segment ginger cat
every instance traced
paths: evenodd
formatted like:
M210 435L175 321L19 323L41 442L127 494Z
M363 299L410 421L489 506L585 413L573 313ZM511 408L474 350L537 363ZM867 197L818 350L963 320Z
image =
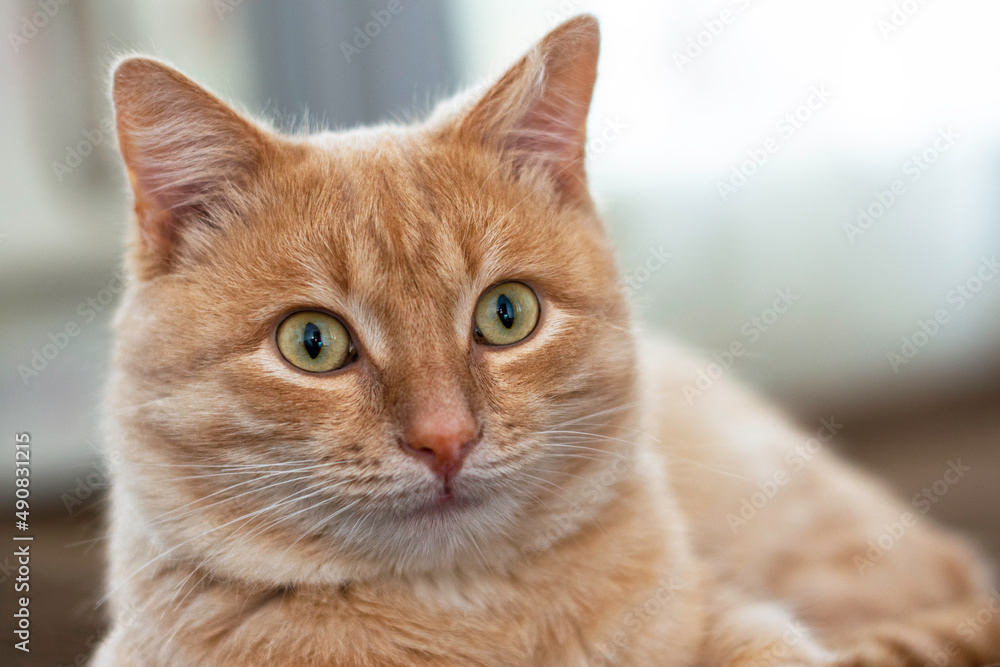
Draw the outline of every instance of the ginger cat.
M690 406L680 392L696 366L665 343L636 340L612 248L589 196L583 166L586 117L596 77L599 37L596 20L582 15L555 29L482 95L445 104L423 123L285 137L231 108L175 70L155 60L133 56L117 63L113 87L119 142L135 199L127 265L132 279L118 317L109 402L109 447L119 464L113 494L109 593L115 623L96 655L97 666L567 666L973 666L1000 659L1000 594L969 546L912 514L877 483L814 447L799 456L807 437L741 389L722 382ZM788 477L751 519L740 522L741 503L781 469Z

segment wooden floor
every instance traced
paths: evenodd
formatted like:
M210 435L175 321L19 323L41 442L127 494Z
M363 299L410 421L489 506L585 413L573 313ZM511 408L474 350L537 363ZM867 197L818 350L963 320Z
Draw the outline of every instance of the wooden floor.
M991 557L1000 562L1000 391L950 404L913 407L888 414L843 419L845 426L837 444L846 455L882 476L909 502L926 487L937 500L925 515L954 527L976 540ZM57 667L82 667L103 632L102 615L94 606L100 595L102 573L101 500L93 497L86 508L69 519L60 507L47 516L33 514L35 535L32 577L32 653L27 656L12 649L8 627L13 609L11 580L4 579L1 607L5 639L0 650L0 664ZM953 465L963 471L960 480L944 487L944 473ZM0 557L0 578L10 576L9 562Z

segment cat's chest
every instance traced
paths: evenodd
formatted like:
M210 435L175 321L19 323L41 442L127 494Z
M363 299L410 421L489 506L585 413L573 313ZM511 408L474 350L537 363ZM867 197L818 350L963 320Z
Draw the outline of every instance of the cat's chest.
M685 602L674 590L652 591L650 599L640 601L648 608L655 600L657 613L645 613L639 618L634 604L627 605L582 586L545 587L512 580L503 584L432 585L420 582L405 589L353 588L337 591L306 591L287 593L258 603L252 612L218 620L230 626L211 651L216 656L242 655L239 664L422 667L538 665L643 664L629 659L646 654L655 645L661 650L677 642L664 640L680 628L667 629L680 620ZM684 664L680 653L675 664Z
M251 632L259 637L280 638L266 643L287 646L287 661L271 664L382 665L387 667L432 665L442 667L478 665L545 664L572 664L574 655L580 655L578 631L585 622L578 605L569 600L553 601L544 607L511 590L485 590L472 584L467 591L457 586L419 582L404 590L347 589L333 594L306 591L261 608L249 624L259 626Z

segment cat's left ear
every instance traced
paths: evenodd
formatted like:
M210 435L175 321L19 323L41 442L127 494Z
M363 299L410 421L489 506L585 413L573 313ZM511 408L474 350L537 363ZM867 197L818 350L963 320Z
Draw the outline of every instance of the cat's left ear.
M588 200L585 169L586 122L596 78L600 36L597 20L591 15L581 15L567 21L552 31L495 83L459 122L458 130L462 138L500 151L519 168L537 164L545 169L556 184L564 201L577 202Z
M143 273L150 275L168 270L192 235L207 231L216 224L220 212L234 210L237 206L241 189L266 160L271 139L262 129L211 93L168 65L147 57L131 57L121 61L114 70L112 94L115 108L119 145L134 195L138 232L138 249Z

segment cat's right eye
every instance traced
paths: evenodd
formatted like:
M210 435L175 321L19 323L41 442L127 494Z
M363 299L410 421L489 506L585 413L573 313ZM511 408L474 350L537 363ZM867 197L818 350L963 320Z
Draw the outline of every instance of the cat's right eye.
M276 340L279 351L288 362L302 370L314 373L322 373L336 370L345 366L357 356L348 331L338 319L328 314L317 311L302 311L288 316L278 327Z

